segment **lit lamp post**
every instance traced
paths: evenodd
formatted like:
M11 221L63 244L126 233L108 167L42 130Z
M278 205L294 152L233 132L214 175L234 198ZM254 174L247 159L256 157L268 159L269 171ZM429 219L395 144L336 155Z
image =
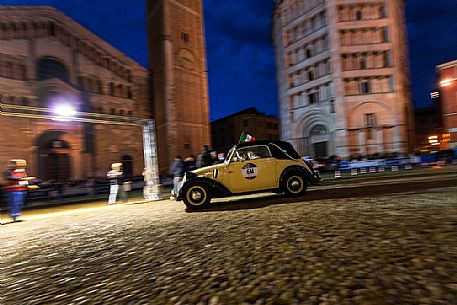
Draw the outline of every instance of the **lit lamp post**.
M428 139L429 143L431 146L435 146L440 145L440 143L438 139L438 136L436 135L431 135L433 136L429 136Z
M77 113L76 109L70 104L65 104L67 103L63 104L59 104L53 109L53 113L54 115L53 120L60 121L70 121L76 117Z
M449 110L450 105L446 103L444 99L449 99L450 95L445 93L444 98L441 99L441 103L445 103L445 105L441 104L442 110L446 110L442 112L443 124L444 132L441 136L441 141L443 145L442 149L447 149L450 141L451 139L451 134L446 132L456 132L456 128L450 128L453 126L448 126L449 121L447 122L444 121L446 116L450 115ZM455 81L457 81L457 78L446 78L442 80L441 80L439 84L443 91L445 90L446 91L450 90L450 87L455 86Z
M441 81L440 84L441 87L447 87L451 85L452 85L452 82L457 79L445 79Z
M134 118L128 118L109 115L91 113L77 112L75 108L72 104L65 101L61 101L56 103L51 112L46 108L12 105L2 105L2 115L13 117L31 118L40 119L48 119L56 121L72 121L86 123L114 125L133 126L143 127L142 128L144 159L144 171L143 173L145 186L144 187L144 198L148 200L159 200L159 188L160 184L158 166L155 132L155 123L153 120Z

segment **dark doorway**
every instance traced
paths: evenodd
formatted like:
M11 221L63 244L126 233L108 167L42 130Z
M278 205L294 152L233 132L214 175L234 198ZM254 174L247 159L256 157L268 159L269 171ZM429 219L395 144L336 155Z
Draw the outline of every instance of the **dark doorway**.
M71 148L69 143L62 139L64 132L62 131L55 130L53 131L48 131L40 135L35 142L38 147L38 177L43 180L66 180L71 179L72 175L71 156Z
M133 175L133 160L131 156L127 155L126 155L122 157L123 171L124 176L127 177L132 177Z
M58 153L50 153L45 159L45 170L46 176L45 180L67 180L71 178L70 171L70 158L68 154Z
M319 142L314 144L315 158L318 159L322 159L327 157L327 142Z

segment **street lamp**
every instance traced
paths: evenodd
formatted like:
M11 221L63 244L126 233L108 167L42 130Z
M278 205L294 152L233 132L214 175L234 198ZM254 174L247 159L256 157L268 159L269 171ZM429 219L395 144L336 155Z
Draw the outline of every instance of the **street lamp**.
M65 103L63 104L58 104L53 110L54 117L53 119L57 121L71 121L77 114L77 112L74 107L70 104Z
M78 113L72 104L67 102L62 101L61 103L56 103L51 110L48 108L43 108L26 106L2 104L2 115L13 117L40 119L44 119L58 121L71 121L87 123L113 125L134 126L142 127L144 158L144 171L143 173L145 182L144 193L145 200L159 200L159 185L160 185L157 154L155 131L155 124L154 120L135 118L130 118L112 115L80 112Z

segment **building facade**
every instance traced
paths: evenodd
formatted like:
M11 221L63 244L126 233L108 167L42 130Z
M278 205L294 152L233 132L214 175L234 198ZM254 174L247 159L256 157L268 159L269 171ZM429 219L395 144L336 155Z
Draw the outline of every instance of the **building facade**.
M279 140L279 118L259 112L256 108L252 107L211 122L211 129L213 148L214 149L219 152L225 152L234 145L238 143L241 133L245 132L256 138L256 140Z
M17 6L0 6L0 94L2 109L0 129L0 166L4 167L9 159L27 159L29 174L44 180L77 179L88 177L105 177L113 162L123 162L126 175L141 175L144 169L142 127L121 123L116 125L78 122L81 117L91 117L104 122L116 121L123 122L150 117L148 101L148 73L146 69L56 9L49 7ZM61 107L77 110L76 117L65 121L49 119L55 109Z
M364 1L330 0L277 0L273 15L272 35L276 54L277 73L280 109L281 135L282 140L291 141L302 155L310 155L320 158L336 155L342 157L399 152L405 153L412 150L413 118L408 76L407 43L405 33L404 0L368 0Z
M147 0L147 20L149 40L149 54L152 83L152 90L153 114L156 122L159 164L161 171L165 170L173 160L176 154L186 155L199 153L205 144L211 145L210 140L208 90L202 0L167 0L159 1Z
M457 60L437 66L438 76L438 81L440 88L440 96L442 115L443 128L445 133L449 134L447 148L457 148Z

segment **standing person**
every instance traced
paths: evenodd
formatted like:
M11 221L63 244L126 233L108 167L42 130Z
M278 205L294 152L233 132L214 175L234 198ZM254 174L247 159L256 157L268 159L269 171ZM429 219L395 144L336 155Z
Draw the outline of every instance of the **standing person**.
M11 216L14 222L18 221L16 218L22 214L22 208L27 190L28 183L28 179L27 174L25 170L26 164L26 160L10 160L8 163L8 170L4 173L6 184L3 189L7 197L8 203L8 209Z
M108 204L112 205L116 203L117 196L119 192L119 186L123 184L123 178L122 163L113 163L111 167L113 169L109 171L108 170L107 177L110 182L110 192L108 202Z
M184 174L184 163L180 155L177 155L172 163L170 167L170 174L173 178L173 189L171 195L170 200L174 200L177 198L181 182L183 178Z
M209 149L208 145L204 145L202 149L202 153L197 156L196 167L199 168L209 166L213 164L213 159L211 155L211 151Z
M184 161L184 172L192 171L196 169L196 165L195 156L193 155L189 155Z

